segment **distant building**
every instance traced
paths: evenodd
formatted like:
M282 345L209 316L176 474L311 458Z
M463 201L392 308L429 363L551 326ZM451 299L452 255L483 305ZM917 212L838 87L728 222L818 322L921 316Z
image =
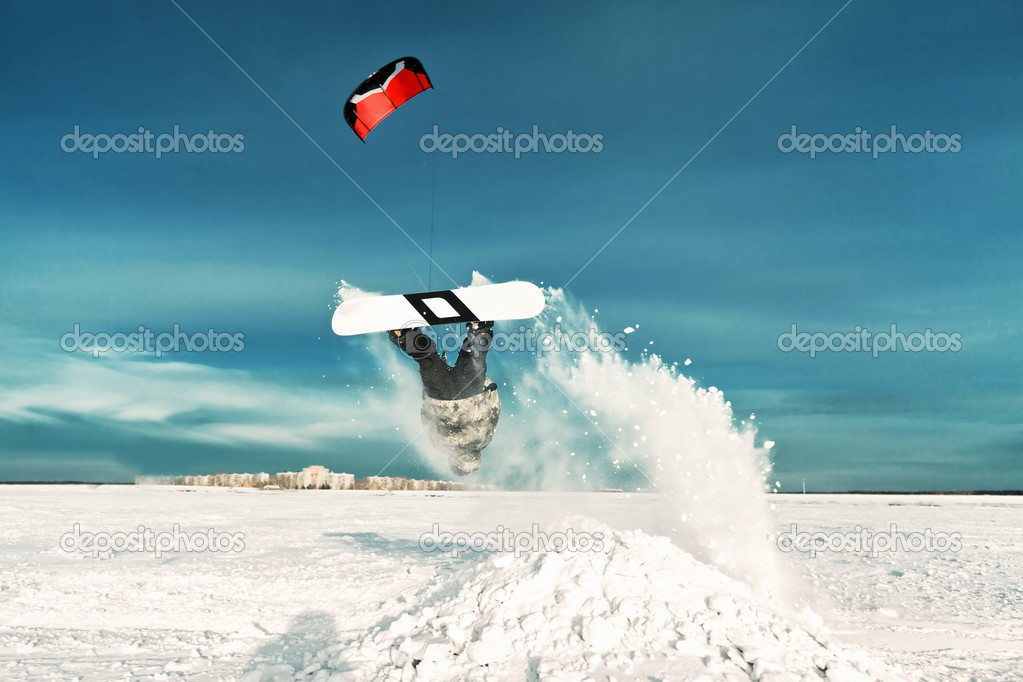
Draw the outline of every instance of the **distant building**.
M312 465L302 470L296 477L296 487L306 489L322 489L345 490L354 488L354 475L345 473L334 473L320 465Z
M477 485L458 482L410 479L401 477L369 476L357 482L353 474L333 472L321 465L311 465L298 472L279 472L273 475L263 472L255 473L225 473L183 476L161 479L137 477L136 484L152 483L191 486L244 487L260 488L266 490L324 489L340 490L435 491L462 490L493 490L493 486Z

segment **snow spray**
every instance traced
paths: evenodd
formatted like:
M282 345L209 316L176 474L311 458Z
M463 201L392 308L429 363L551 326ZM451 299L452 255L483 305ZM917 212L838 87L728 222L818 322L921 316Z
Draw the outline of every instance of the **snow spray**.
M488 374L498 385L503 408L494 441L483 452L482 468L468 482L492 484L499 488L552 491L619 489L628 494L660 497L660 517L651 532L669 536L676 545L727 574L778 596L777 552L770 538L775 531L770 515L767 476L771 469L767 446L756 446L752 418L737 422L721 390L700 387L676 364L670 365L650 352L631 360L615 348L560 344L558 353L501 352L493 348L488 356ZM404 454L414 449L441 477L448 475L447 456L432 448L419 420L419 406L408 397L421 395L421 385L414 363L401 356L381 334L369 339L369 347L396 388L387 399L395 423L380 426L375 438L398 429L412 444ZM546 288L547 305L541 316L530 323L537 338L569 334L602 335L593 316L560 289ZM536 516L579 513L569 494L558 498L557 509L535 509ZM497 322L494 333L517 331L523 321ZM601 518L610 525L627 526L632 519ZM474 272L473 285L490 283ZM363 294L342 288L341 297ZM540 505L551 504L549 495Z

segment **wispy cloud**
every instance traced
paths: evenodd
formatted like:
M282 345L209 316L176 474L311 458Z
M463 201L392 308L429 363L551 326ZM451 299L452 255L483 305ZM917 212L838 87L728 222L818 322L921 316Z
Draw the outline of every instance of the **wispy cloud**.
M4 345L15 350L0 371L4 386L0 391L0 419L21 423L30 422L54 428L84 421L104 426L113 436L119 433L167 440L238 446L272 446L312 450L327 449L348 438L355 438L387 419L388 408L366 387L353 388L326 382L322 389L291 385L250 371L219 368L178 361L144 360L114 353L96 358L83 354L62 353L55 342L22 338ZM31 372L17 371L16 367L31 368Z

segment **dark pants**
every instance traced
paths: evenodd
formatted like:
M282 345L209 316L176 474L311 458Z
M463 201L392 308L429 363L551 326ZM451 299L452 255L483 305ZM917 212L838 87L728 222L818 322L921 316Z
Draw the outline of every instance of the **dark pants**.
M418 329L405 330L400 337L389 331L389 339L418 363L426 396L440 400L454 400L480 394L486 389L486 355L492 342L492 323L482 323L476 330L470 324L454 365L450 366L438 356L434 341Z

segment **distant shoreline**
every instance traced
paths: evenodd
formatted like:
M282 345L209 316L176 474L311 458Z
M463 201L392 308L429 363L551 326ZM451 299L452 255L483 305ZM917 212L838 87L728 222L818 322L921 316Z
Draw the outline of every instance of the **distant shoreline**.
M870 495L989 495L1018 496L1023 495L1023 490L985 490L951 491L934 490L926 491L900 491L896 490L884 491L849 490L851 491L808 491L804 493L799 491L781 492L774 494L793 495L829 494Z
M94 485L135 485L134 482L103 482L81 481L0 481L0 485Z
M938 490L918 491L894 490L875 491L867 490L849 490L847 491L797 491L769 493L773 495L786 495L790 496L811 495L954 495L1023 496L1023 490L979 490L957 491ZM136 486L134 482L61 481L60 481L0 481L0 485L77 485L100 486ZM581 491L548 491L552 492L578 492L657 493L651 490L632 491L616 490L585 490ZM540 490L504 490L498 489L491 492L549 492ZM230 489L226 486L167 486L171 487L218 487ZM396 490L392 492L423 492Z

